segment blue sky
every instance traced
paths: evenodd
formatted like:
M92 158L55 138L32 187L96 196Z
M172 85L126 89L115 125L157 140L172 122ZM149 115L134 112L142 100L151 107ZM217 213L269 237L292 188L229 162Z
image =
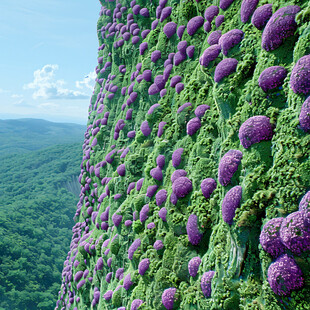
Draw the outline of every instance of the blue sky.
M93 88L95 75L94 70L97 64L97 53L98 43L96 29L100 8L99 0L1 0L0 5L0 103L0 119L29 117L38 118L59 122L72 122L86 125L89 103Z

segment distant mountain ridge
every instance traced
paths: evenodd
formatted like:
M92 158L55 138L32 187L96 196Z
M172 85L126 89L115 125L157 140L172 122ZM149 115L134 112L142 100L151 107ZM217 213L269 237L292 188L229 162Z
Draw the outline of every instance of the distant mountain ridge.
M47 121L42 119L24 118L22 119L16 119L0 120L0 157L9 156L13 154L27 153L28 152L59 144L69 144L78 142L83 143L83 136L85 129L83 125L71 123L58 123Z

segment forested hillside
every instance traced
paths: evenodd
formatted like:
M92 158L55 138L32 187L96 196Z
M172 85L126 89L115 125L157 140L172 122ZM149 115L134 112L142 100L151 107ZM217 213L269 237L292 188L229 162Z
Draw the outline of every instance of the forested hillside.
M73 218L80 187L78 183L79 164L81 160L81 145L76 138L76 143L56 145L36 151L29 151L25 153L12 155L1 158L0 180L0 310L8 310L53 309L56 301L63 262L66 256L66 248L70 242L72 232ZM25 141L20 136L18 141L23 141L27 144L36 143L29 138ZM37 147L42 147L41 142L37 141ZM33 133L33 128L28 128Z

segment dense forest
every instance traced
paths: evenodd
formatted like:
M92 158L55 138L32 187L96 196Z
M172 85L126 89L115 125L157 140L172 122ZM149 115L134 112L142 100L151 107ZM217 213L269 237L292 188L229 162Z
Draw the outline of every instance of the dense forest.
M29 144L36 145L39 150L7 156L1 158L0 183L0 310L31 309L52 309L56 301L63 262L67 254L66 250L70 241L74 213L79 191L78 176L82 150L79 142L78 135L82 138L82 132L78 130L79 125L75 125L71 128L76 132L75 143L66 144L64 139L56 139L52 133L50 137L54 146L44 148L45 141L33 139ZM7 140L13 139L13 134L11 130L8 134ZM63 124L55 124L54 128L61 128ZM38 138L42 128L38 127ZM64 144L55 145L57 141ZM1 141L5 141L1 134Z

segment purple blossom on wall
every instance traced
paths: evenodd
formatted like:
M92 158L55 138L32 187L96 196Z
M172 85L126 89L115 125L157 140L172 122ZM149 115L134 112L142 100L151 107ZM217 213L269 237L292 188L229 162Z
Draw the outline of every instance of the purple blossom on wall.
M190 36L193 36L197 31L204 23L204 18L201 16L196 16L189 20L189 22L187 24L187 31Z
M156 240L153 246L154 249L157 250L161 250L164 246L162 241L160 240Z
M220 161L218 169L218 178L221 185L225 186L232 182L231 181L231 180L234 174L237 170L243 156L242 152L238 150L229 150L228 152L224 154Z
M140 127L140 129L143 135L145 136L149 136L151 133L151 128L149 126L148 121L143 121Z
M273 135L273 130L268 117L259 115L260 116L255 116L251 117L246 121L242 124L239 130L239 138L240 142L245 149L249 148L252 144L257 143L264 140L271 140Z
M300 268L295 261L293 257L288 256L287 254L283 254L283 255L277 258L275 262L271 263L268 269L268 281L270 286L274 293L281 296L285 296L290 295L291 291L301 288L304 284L304 280L302 272Z
M244 36L244 32L241 30L237 29L233 29L222 35L219 40L219 44L221 48L224 55L227 56L229 50L241 42Z
M294 34L297 28L297 24L295 20L295 15L302 9L296 5L288 5L290 6L283 7L277 10L272 16L267 23L262 35L262 48L266 50L266 51L270 51L275 49L282 45L283 41Z
M272 4L266 4L257 8L254 12L252 16L251 22L257 29L262 30L267 23L270 18L271 18L272 14Z
M217 6L213 5L212 5L208 7L207 7L204 13L204 18L211 23L215 16L217 16L219 13L219 8Z
M304 102L301 108L301 110L299 116L299 120L300 126L305 132L309 132L310 130L310 97L308 97Z
M133 259L134 252L141 246L141 241L140 239L136 239L131 245L128 250L128 259L131 260Z
M130 273L128 274L124 277L123 287L124 287L127 292L133 284L132 280L131 282L131 277Z
M151 169L150 173L151 177L155 178L154 179L158 181L162 181L163 177L163 175L162 170L158 167Z
M191 277L196 277L196 276L198 272L199 267L201 263L201 261L200 257L196 256L198 257L194 257L189 261L188 266L188 270Z
M222 203L222 216L224 221L230 225L232 225L235 214L236 209L240 206L240 204L242 196L242 187L240 186L235 186L228 191L225 196Z
M210 33L210 35L208 37L207 41L209 45L213 45L218 44L220 38L222 34L223 33L219 30L217 30Z
M150 185L149 187L148 185L146 196L150 198L152 198L155 194L158 188L158 186L156 185Z
M181 156L183 153L184 149L183 148L179 148L173 152L172 157L172 163L173 167L177 168L180 164L181 162Z
M310 55L305 55L299 59L293 68L290 79L290 85L294 93L302 93L306 95L310 92Z
M288 215L283 221L281 225L280 232L280 237L283 244L291 251L295 254L299 255L304 252L310 250L310 229L309 225L306 225L305 218L305 211L297 211Z
M166 18L170 16L172 12L172 7L167 7L163 8L163 9L160 16L160 22L163 22Z
M204 273L201 279L201 284L200 282L202 293L203 291L203 295L207 298L211 297L211 292L212 294L211 287L211 283L213 278L215 274L215 272L210 270L210 271Z
M210 106L209 106L205 104L201 104L203 105L199 105L195 110L195 112L194 112L197 117L202 118L204 115L206 111L210 109Z
M287 75L287 71L284 67L280 66L273 66L265 69L260 75L258 80L258 84L262 89L265 92L277 88L282 85Z
M162 120L159 124L158 129L157 136L160 137L162 136L164 130L163 129L164 127L167 123L163 121Z
M207 48L203 53L199 60L200 65L207 67L208 66L210 62L214 61L219 55L221 50L221 48L219 44L215 44Z
M206 199L209 199L214 190L216 189L217 185L215 180L211 178L205 178L201 183L201 187L202 193Z
M165 222L166 222L167 209L164 207L160 209L158 213L159 217Z
M194 245L198 245L200 242L203 236L203 234L199 232L197 220L197 216L193 214L191 214L188 219L186 228L189 242Z
M140 221L143 223L148 217L149 208L149 204L147 204L143 206L140 212Z
M174 301L174 296L176 292L176 288L166 288L162 294L162 303L164 307L168 310L172 310L173 309Z
M134 299L136 300L132 300L134 301L132 302L130 310L136 310L142 305L143 301L140 299Z
M280 238L280 228L284 218L280 217L276 218L274 218L268 221L264 226L261 232L260 237L260 243L263 249L267 252L274 257L277 257L285 252L285 247L282 242Z
M191 136L195 134L201 127L201 122L199 118L197 117L196 117L192 119L187 123L187 134Z
M167 191L164 189L159 190L156 194L155 199L156 197L156 202L157 206L160 206L166 201L167 197Z
M241 4L241 21L242 23L246 23L255 10L257 5L259 1L260 0L243 0Z
M184 25L180 25L177 30L177 34L180 40L182 39L183 34L185 30L185 26Z
M220 2L219 6L222 10L226 10L233 2L235 0L220 0Z
M177 24L173 22L169 22L163 27L163 31L165 35L166 35L168 39L172 37L176 32L177 26Z
M142 178L138 180L136 186L136 190L139 191L140 191L143 184L144 178Z
M139 274L143 276L148 269L150 264L150 262L148 258L143 259L139 264L138 269Z

